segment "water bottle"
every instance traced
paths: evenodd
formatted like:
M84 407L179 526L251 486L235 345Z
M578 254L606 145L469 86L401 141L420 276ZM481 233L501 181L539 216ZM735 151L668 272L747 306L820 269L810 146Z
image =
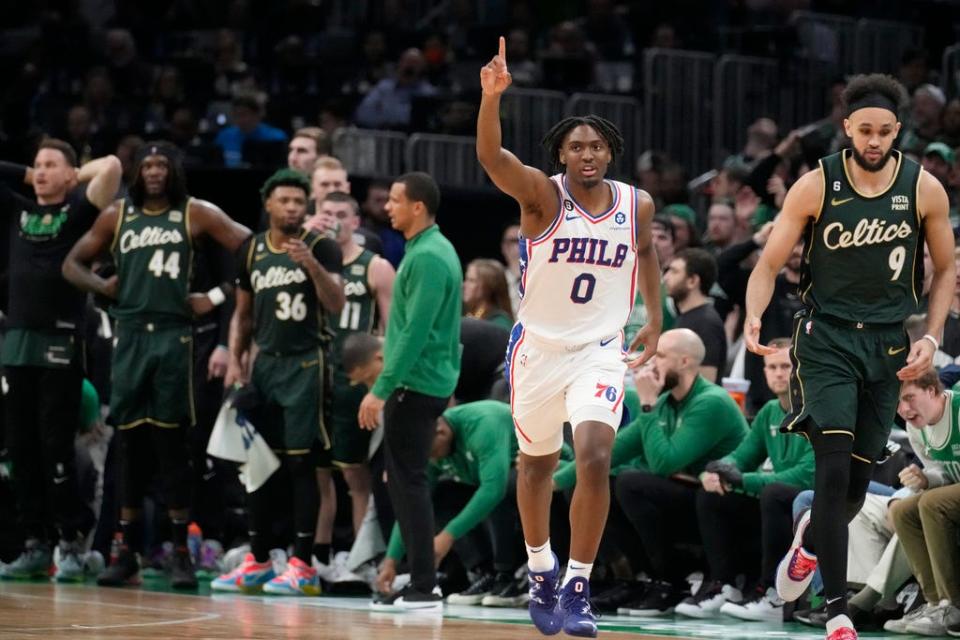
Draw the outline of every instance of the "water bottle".
M202 542L202 530L196 522L192 522L188 525L187 536L187 546L191 556L196 566L200 559L200 553Z

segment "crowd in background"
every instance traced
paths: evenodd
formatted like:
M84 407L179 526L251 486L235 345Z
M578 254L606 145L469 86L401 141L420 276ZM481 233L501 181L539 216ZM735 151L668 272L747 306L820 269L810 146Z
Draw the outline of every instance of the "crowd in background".
M0 114L0 149L5 159L31 162L34 145L44 134L64 139L82 163L111 153L121 160L126 185L135 179L137 149L148 139L164 138L181 149L186 166L289 166L310 180L307 228L322 232L335 228L322 207L351 192L350 175L332 154L331 136L341 126L467 134L475 132L479 62L505 25L512 77L519 87L609 90L598 63L635 60L642 47L714 46L709 19L742 26L777 17L797 3L773 3L753 13L737 3L713 3L688 23L665 11L651 21L635 6L591 0L570 20L563 2L541 17L534 2L499 3L482 14L469 2L455 2L425 26L393 2L374 3L373 18L363 30L327 30L309 36L289 26L328 19L308 3L221 2L216 11L185 3L95 5L57 11L22 7L11 17L25 27L4 58L9 79ZM775 433L785 411L790 362L786 354L761 358L745 351L740 334L747 278L791 184L845 144L839 77L830 90L822 119L791 131L780 130L775 112L750 124L742 147L714 169L712 179L691 187L688 169L656 148L630 159L636 185L655 199L653 239L663 274L664 330L689 329L666 336L661 345L681 383L668 392L639 375L627 397L630 418L617 435L611 475L612 508L598 561L593 601L599 609L646 617L675 613L701 618L727 614L748 620L796 619L823 625L815 588L806 611L785 611L772 586L773 568L790 541L792 519L813 483L813 453L800 438ZM434 539L443 590L451 603L514 607L525 603L521 537L514 503L516 450L501 362L519 302L519 223L502 229L501 244L464 267L461 374L450 407L439 421L430 463L438 528L456 540ZM945 418L950 442L959 442L948 390L960 377L960 285L935 362L937 372L905 386L889 460L879 467L867 505L851 526L851 610L869 625L914 618L891 630L903 631L939 606L941 627L920 621L931 636L945 632L959 605L957 570L956 512L937 511L932 491L959 481L956 461L929 439ZM324 479L325 533L317 535L315 563L328 591L393 587L405 552L372 459L372 487L361 488L340 472ZM233 466L206 456L204 446L222 397L216 353L226 346L226 315L195 327L215 338L195 369L215 383L197 387L198 403L210 407L192 449L191 538L195 563L213 578L236 567L246 541L245 498ZM117 492L109 413L111 332L110 316L91 299L88 309L85 403L76 446L91 549L109 557ZM960 225L960 99L944 96L926 50L905 53L898 76L911 95L897 147L945 185L954 229ZM369 182L342 238L382 256L395 270L404 258L404 238L391 225L386 206L394 175ZM763 326L762 341L789 347L803 255L799 245L779 277ZM145 567L163 572L171 558L160 506L142 542ZM359 384L373 386L382 345L360 346L346 373ZM555 505L562 505L576 480L570 450L555 474ZM12 560L23 533L3 525L4 560ZM282 37L244 35L243 29L266 19ZM644 324L643 304L637 304L626 328L627 340ZM564 561L562 506L554 524L554 547ZM906 329L914 341L925 333L923 313L909 319ZM0 487L3 514L12 510L5 465ZM652 396L655 420L641 408ZM750 47L773 47L777 34ZM369 511L357 491L374 495ZM161 492L149 491L151 503L162 504ZM630 76L627 93L640 85Z

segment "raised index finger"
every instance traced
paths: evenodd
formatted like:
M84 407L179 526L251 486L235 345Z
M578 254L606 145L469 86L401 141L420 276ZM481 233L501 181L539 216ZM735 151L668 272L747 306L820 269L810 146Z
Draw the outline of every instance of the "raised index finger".
M505 37L500 36L499 41L499 51L498 55L503 61L506 65L505 42Z

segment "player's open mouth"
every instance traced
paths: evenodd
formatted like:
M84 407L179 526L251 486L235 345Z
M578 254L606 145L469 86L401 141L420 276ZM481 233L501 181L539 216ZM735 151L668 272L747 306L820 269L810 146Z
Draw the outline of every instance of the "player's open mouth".
M592 166L583 166L581 169L581 174L584 175L591 176L596 174L596 167Z

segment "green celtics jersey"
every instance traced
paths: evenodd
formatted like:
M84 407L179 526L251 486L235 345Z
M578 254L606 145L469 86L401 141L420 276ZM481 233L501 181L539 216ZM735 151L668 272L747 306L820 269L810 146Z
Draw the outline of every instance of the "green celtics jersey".
M372 332L378 320L378 309L375 294L370 288L368 276L371 264L376 255L365 248L356 259L344 265L341 273L346 301L342 312L336 315L330 314L327 319L336 334L333 351L333 358L338 360L345 340L352 332Z
M274 355L287 355L317 348L321 345L324 320L313 281L308 273L290 258L286 251L271 244L268 230L256 235L249 244L239 285L253 293L254 319L254 340L261 350ZM305 230L298 237L315 253L316 247L323 237Z
M896 164L894 177L886 190L874 196L866 196L857 190L847 173L846 161L850 156L850 149L821 159L820 164L824 179L823 197L818 218L808 224L805 233L805 249L800 289L803 302L815 311L853 322L897 323L916 312L922 290L923 268L923 230L917 206L917 197L920 166L897 151L893 152L892 159Z
M936 424L917 429L911 426L908 432L915 449L918 449L915 442L913 431L918 431L923 446L917 452L942 466L944 477L944 483L960 483L960 393L954 390L947 390L946 395L946 405L943 416Z
M141 318L154 322L168 320L191 322L192 314L187 300L192 273L193 251L189 217L190 201L179 203L165 210L154 212L137 207L127 200L121 201L112 249L119 280L117 302L111 313L119 319Z

